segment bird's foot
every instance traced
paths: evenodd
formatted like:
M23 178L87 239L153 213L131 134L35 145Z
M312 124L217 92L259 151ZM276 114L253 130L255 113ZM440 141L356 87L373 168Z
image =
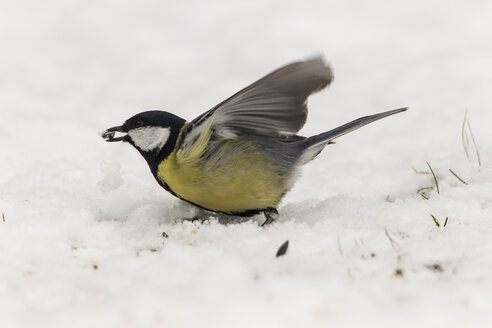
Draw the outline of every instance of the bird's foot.
M266 219L262 225L261 226L263 227L270 224L276 220L279 216L278 210L273 208L263 212L264 215Z
M176 223L181 222L189 222L194 223L198 222L198 223L202 224L210 220L210 217L208 216L195 216L191 217L179 218L175 219L175 221Z

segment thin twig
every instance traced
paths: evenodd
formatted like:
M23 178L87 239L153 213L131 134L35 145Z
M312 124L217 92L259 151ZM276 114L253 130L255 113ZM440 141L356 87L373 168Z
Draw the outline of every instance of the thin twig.
M449 170L457 179L463 183L463 184L468 185L468 183L466 182L456 174L453 170L449 169Z
M394 250L396 244L397 247L398 245L398 244L390 235L386 228L384 228L384 230L385 234L390 242L391 245Z
M416 193L420 193L422 191L427 190L431 190L434 188L431 186L429 187L423 187L418 189Z
M416 193L420 195L422 197L427 200L429 199L425 193L426 190L431 190L434 188L431 186L429 187L423 187L418 189Z
M341 245L340 238L339 234L337 232L337 244L340 255L343 256L343 250Z
M430 214L430 215L432 218L437 227L440 227L440 224L437 219L434 215Z
M480 166L481 168L481 161L479 152L478 147L475 140L469 121L467 121L468 129L474 146L477 158L479 168Z
M462 130L462 141L465 153L467 158L470 159L470 156L468 151L469 143L468 137L466 133L466 126L468 109L465 109L465 114L463 119Z
M448 217L446 217L443 227L446 227L448 221Z
M429 172L423 171L418 171L415 167L411 166L411 167L416 174L420 174L427 175L429 174Z
M479 150L472 131L470 122L469 121L467 116L468 112L468 109L465 110L465 115L463 120L462 129L462 140L466 156L471 161L471 157L468 150L469 146L469 142L468 133L469 133L470 136L474 146L479 168L481 167L481 160ZM467 130L468 127L468 131Z
M3 222L6 222L5 214L2 212L2 218Z
M438 183L437 178L432 168L428 162L426 162L433 176L436 187L437 193L440 194L439 186Z

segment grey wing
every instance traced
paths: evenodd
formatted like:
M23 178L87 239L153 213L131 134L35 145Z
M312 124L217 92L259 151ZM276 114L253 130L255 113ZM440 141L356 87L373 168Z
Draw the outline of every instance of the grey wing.
M321 90L331 83L333 76L331 68L321 56L307 60L292 63L278 69L243 89L195 119L185 128L185 144L195 139L200 132L200 126L211 128L215 136L221 138L229 138L236 135L247 134L287 140L295 140L301 138L294 135L305 125L307 114L307 99L310 94Z

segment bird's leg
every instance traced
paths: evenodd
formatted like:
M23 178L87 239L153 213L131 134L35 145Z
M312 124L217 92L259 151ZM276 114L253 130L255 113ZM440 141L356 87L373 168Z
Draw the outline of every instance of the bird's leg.
M208 212L199 210L193 216L187 217L180 219L183 221L188 221L194 223L198 221L199 222L202 224L207 221L210 220L211 216L212 215Z
M261 225L262 227L270 224L276 220L279 216L277 209L273 208L263 212L264 215L266 219L262 225Z

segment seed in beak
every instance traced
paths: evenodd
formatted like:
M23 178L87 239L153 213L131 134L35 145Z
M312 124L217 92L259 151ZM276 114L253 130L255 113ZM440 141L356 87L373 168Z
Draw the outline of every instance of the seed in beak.
M115 137L115 133L118 132L124 133L126 132L123 126L115 126L117 127L113 127L106 130L101 135L103 139L108 142L113 142L125 140L126 134L122 136L118 137Z

